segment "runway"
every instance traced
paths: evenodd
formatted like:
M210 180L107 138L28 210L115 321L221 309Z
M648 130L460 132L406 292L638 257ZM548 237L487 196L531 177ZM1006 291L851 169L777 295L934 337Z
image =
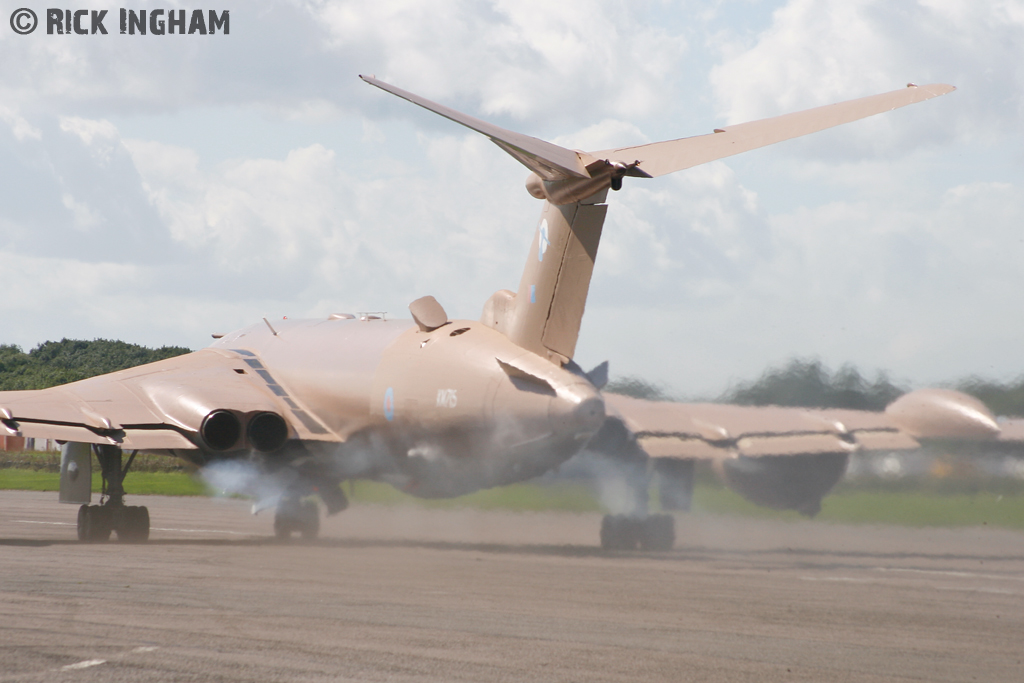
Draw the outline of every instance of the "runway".
M323 521L321 540L283 544L272 540L272 514L251 515L245 501L131 496L128 503L149 505L154 527L150 543L87 545L75 541L75 507L56 504L56 493L0 492L0 681L1024 681L1024 533L992 529L915 529L680 515L677 549L664 554L606 553L597 548L598 515L449 511L361 506Z

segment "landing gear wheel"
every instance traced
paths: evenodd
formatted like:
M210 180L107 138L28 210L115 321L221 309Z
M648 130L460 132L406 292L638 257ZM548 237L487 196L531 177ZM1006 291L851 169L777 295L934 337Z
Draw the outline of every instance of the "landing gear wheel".
M319 509L315 502L309 501L303 502L296 500L283 500L278 506L275 516L274 525L275 536L279 539L288 539L293 531L298 533L305 539L313 539L317 537L319 530Z
M79 509L77 517L77 537L80 542L86 542L90 540L90 526L89 522L90 520L89 505L82 505Z
M675 542L674 519L671 515L656 515L640 518L623 515L606 515L602 521L600 536L602 548L606 550L627 550L666 551L672 548Z
M113 528L111 510L103 506L82 505L79 509L77 524L77 531L79 540L85 542L105 542L109 540Z
M138 543L147 541L149 537L150 521L148 510L145 506L127 506L122 509L120 523L116 530L119 541L124 542Z
M643 523L639 540L640 549L648 551L666 551L671 550L675 542L674 519L671 515L650 515Z
M633 550L637 548L642 520L625 515L605 515L602 521L600 536L602 549L610 550Z

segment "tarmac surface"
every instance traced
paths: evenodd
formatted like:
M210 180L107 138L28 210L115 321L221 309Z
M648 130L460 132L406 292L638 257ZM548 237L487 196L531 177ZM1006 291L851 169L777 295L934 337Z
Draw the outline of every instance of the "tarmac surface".
M915 529L680 515L677 549L669 553L603 552L597 547L598 515L453 511L358 506L325 521L318 541L275 542L269 512L252 517L244 500L131 496L128 503L148 505L154 526L149 544L80 544L75 539L75 507L56 504L56 493L0 491L0 681L1024 681L1024 533L992 529Z

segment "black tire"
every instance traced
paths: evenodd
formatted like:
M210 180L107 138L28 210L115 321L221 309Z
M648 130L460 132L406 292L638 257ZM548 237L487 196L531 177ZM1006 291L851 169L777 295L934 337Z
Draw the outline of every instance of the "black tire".
M120 525L116 530L119 542L140 543L148 541L150 526L148 508L141 506L129 506L122 509Z
M641 550L650 551L666 551L671 550L675 542L674 519L671 515L651 515L642 522L639 538L639 543Z
M274 524L274 533L276 538L280 540L285 540L291 537L292 525L292 521L279 513L275 515Z
M605 515L602 521L600 536L602 548L608 550L635 550L639 542L643 521L623 515Z
M79 530L80 540L95 543L105 542L109 540L112 530L112 517L110 509L103 506L93 506L89 505L80 507L80 514ZM84 524L81 522L84 516ZM85 539L81 538L84 533Z
M280 502L275 514L274 525L274 532L276 537L282 540L290 538L292 532L297 532L305 539L311 539L317 537L319 530L319 508L315 502L309 501L303 502L297 499L285 499Z
M90 520L91 516L89 510L90 506L86 504L79 507L77 518L77 534L79 542L88 542L90 539Z

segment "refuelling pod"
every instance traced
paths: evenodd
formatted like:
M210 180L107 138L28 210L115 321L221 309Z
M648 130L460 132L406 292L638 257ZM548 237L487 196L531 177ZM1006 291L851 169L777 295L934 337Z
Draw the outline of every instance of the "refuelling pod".
M971 396L958 391L943 389L920 389L904 395L888 406L885 411L886 415L902 429L915 438L961 440L993 440L999 437L1000 428L994 416L982 402Z
M755 504L779 510L795 510L806 516L814 516L820 511L822 498L835 486L845 473L848 461L848 453L817 453L791 455L780 457L765 456L761 457L738 456L738 458L715 462L716 473L729 488Z
M203 420L199 432L203 442L212 450L221 452L248 447L260 452L271 453L283 447L289 436L289 429L285 420L278 414L267 411L241 417L233 411L222 409L211 411Z
M86 443L68 442L61 447L61 460L59 502L71 504L91 504L91 474L92 454L91 445Z

